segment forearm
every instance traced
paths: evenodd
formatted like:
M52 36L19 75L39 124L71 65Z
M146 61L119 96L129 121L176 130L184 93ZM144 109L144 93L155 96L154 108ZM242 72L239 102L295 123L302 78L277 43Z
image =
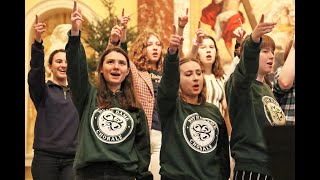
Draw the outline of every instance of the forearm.
M89 87L89 81L85 51L83 46L81 43L80 39L81 31L79 35L80 36L71 36L69 32L69 37L68 42L66 46L66 53L67 61L68 65L67 72L68 83L72 92L72 97L73 101L77 108L79 112L80 115L81 113L81 109L83 102L87 95Z
M293 85L295 77L295 49L292 47L284 64L280 73L278 80L279 85L281 89L285 90L290 89Z
M32 100L36 106L40 101L40 100L43 96L44 89L45 85L45 76L44 57L44 48L42 44L36 41L35 41L33 45L32 46L31 54L30 69L28 75L29 92Z
M187 57L192 58L196 58L198 52L199 46L194 44L192 44L191 50L189 52L187 56Z

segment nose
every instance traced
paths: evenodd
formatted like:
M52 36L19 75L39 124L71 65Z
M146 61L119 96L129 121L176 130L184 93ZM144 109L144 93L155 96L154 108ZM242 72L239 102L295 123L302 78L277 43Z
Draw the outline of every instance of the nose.
M64 62L60 65L63 67L67 67L67 62Z
M157 45L153 44L152 47L152 49L157 50Z
M200 76L196 74L194 74L193 77L193 81L197 82L199 80Z
M269 52L268 55L269 60L270 59L274 59L275 56L273 52Z
M114 64L114 68L118 69L119 65L119 63L117 62L115 63Z

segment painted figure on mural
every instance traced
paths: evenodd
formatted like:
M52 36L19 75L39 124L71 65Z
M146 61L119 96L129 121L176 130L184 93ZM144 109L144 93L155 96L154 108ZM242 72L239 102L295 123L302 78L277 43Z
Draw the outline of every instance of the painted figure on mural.
M282 51L284 51L288 42L288 39L292 39L294 34L295 28L294 30L295 24L295 19L293 11L290 5L286 4L282 4L281 6L274 11L270 13L271 18L272 16L272 21L277 22L277 25L276 25L274 30L270 35L274 38L277 43L277 48L281 50Z
M239 28L239 17L244 24L245 20L243 13L239 10L241 0L212 0L211 5L210 3L207 7L203 8L200 20L204 23L211 26L211 28L216 34L215 40L218 41L222 38L224 40L225 44L226 47L231 57L233 57L233 49L232 44L233 32L238 26Z

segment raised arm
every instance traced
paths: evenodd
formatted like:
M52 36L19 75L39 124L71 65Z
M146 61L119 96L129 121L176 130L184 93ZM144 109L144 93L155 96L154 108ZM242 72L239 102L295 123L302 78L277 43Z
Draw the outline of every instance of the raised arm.
M202 22L198 21L198 28L196 32L195 37L192 42L193 42L191 50L190 50L188 55L186 56L192 58L196 58L196 57L198 53L199 45L200 47L203 43L203 39L206 34L202 28L201 27L201 23Z
M120 43L121 48L127 52L126 32L128 21L129 23L130 18L129 16L125 16L124 13L124 8L122 11L121 22L121 26L118 25L117 19L115 16L114 19L113 28L112 28L109 41L107 47L107 49L114 46L119 46Z
M183 14L178 17L178 24L177 35L181 36L182 38L183 36L183 32L185 27L188 22L188 13L189 9L187 7L186 12L185 16L184 14ZM183 46L182 44L179 48L179 55L180 57L184 57Z
M279 85L282 90L287 90L291 88L293 86L295 78L295 41L294 41L289 53L285 62L279 75L278 81Z
M87 96L89 89L91 86L89 82L89 78L88 74L86 57L85 50L81 42L80 35L81 37L80 27L83 21L80 8L78 8L76 0L74 0L74 4L73 11L71 15L71 19L72 27L68 34L68 42L66 46L66 55L68 66L67 71L67 75L68 81L72 94L72 100L81 116L85 100Z
M182 37L176 34L176 28L174 24L173 26L173 33L170 38L168 51L165 57L163 69L163 75L160 82L159 86L158 91L157 101L159 109L159 116L162 117L166 117L173 111L176 106L176 100L178 96L178 92L180 83L179 60L178 51L179 46L181 46L182 42ZM160 117L161 122L161 126L164 127L166 123L166 119L161 119Z
M235 47L234 57L231 63L230 68L226 71L225 72L226 76L226 80L228 80L230 76L234 71L236 67L240 60L240 46L243 41L244 41L244 37L246 33L246 32L242 27L242 22L240 18L239 19L239 27L236 28L233 32L233 38L236 38L236 42Z
M28 74L28 78L29 90L30 96L37 109L37 107L41 101L41 100L44 96L43 95L45 88L45 77L44 56L44 48L42 44L43 42L41 38L41 35L45 32L46 24L38 21L38 16L36 15L35 23L34 26L35 36L35 40L33 44L32 43L31 53L30 70Z
M242 43L244 43L243 48L239 64L234 73L234 81L233 79L234 86L239 87L238 90L242 90L247 91L245 90L249 89L250 85L257 77L257 76L259 65L260 45L262 41L262 36L272 31L276 23L272 22L264 22L264 15L262 15L260 20L256 27L254 29L249 38ZM238 91L237 93L243 93L239 91Z

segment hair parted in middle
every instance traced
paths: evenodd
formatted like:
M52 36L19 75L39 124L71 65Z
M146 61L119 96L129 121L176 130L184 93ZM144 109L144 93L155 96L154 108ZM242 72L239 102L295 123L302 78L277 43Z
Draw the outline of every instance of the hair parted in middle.
M127 53L122 49L118 47L114 47L106 49L102 54L101 53L96 71L98 75L97 78L96 82L97 92L97 96L98 108L111 108L111 100L110 96L116 94L112 92L108 87L108 83L101 72L105 58L108 54L112 52L116 52L120 53L125 56L127 63L128 70L130 71L126 77L121 84L120 92L116 93L117 97L119 100L121 107L122 108L131 110L136 109L141 109L142 107L140 103L137 99L137 96L135 91L133 87L133 78L132 74L130 70L130 62Z
M203 77L203 87L199 95L198 94L198 99L200 103L201 104L205 104L206 102L206 92L207 94L206 82L204 76ZM195 58L185 57L180 59L179 63L180 67L181 65L186 63L189 62L193 61L199 64L200 67L203 74L204 71L199 60ZM182 93L180 89L179 90L179 95L181 98L182 94Z

